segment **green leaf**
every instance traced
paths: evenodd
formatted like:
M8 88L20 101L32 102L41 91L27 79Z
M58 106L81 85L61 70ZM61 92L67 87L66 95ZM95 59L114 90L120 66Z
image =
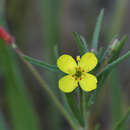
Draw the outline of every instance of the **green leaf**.
M49 70L50 71L63 73L56 67L58 66L48 64L48 63L41 61L35 59L25 55L23 55L23 56L26 60L32 64L36 65L45 69Z
M75 117L79 122L82 127L84 127L84 121L82 116L81 115L80 111L76 102L73 94L72 93L69 93L65 94L67 101Z
M110 72L109 71L110 75L108 78L108 82L109 90L111 94L110 98L110 102L111 116L112 127L114 127L116 122L120 119L122 118L124 105L123 102L122 98L123 98L121 86L120 79L119 75L120 75L116 68L113 68ZM125 127L121 129L119 130L126 130Z
M88 49L87 42L84 37L80 35L80 38L83 44L84 48L86 51L86 52L90 51Z
M87 51L84 49L81 39L80 38L80 37L77 32L73 32L73 35L79 49L80 49L80 53L83 54Z
M97 49L98 47L98 43L99 35L101 28L102 21L104 14L104 9L102 9L98 17L95 29L92 40L92 44L91 48L93 49Z
M54 55L57 60L59 56L59 48L57 44L54 46Z
M117 65L123 61L130 56L130 51L128 51L128 52L114 61L106 66L102 71L97 74L97 77L99 77L110 70L111 69L112 69Z
M127 119L130 115L130 108L128 108L128 111L126 113L122 118L122 119L118 121L114 129L115 130L119 130L124 124Z

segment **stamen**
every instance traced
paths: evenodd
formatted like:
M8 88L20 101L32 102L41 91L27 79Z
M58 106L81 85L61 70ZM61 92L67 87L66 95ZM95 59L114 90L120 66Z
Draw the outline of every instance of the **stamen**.
M74 79L77 80L77 78Z
M79 63L80 60L80 56L77 56L76 59Z
M81 67L79 67L79 70L81 70Z

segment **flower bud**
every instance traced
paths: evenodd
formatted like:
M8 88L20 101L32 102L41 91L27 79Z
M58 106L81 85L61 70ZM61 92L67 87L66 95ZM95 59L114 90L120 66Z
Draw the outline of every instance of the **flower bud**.
M15 41L14 37L9 34L4 28L0 26L0 37L5 43L9 45L15 42Z
M110 47L111 51L113 51L117 50L118 46L119 46L119 42L120 42L118 38L115 39L111 42Z

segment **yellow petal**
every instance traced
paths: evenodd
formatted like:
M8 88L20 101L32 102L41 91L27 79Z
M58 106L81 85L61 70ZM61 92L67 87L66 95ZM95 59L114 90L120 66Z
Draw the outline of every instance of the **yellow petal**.
M74 77L71 76L73 75L68 75L63 77L59 80L59 86L60 90L66 93L72 92L77 86L78 84L77 79L76 81Z
M85 72L89 72L90 71L96 67L98 61L95 55L93 54L95 53L88 52L86 53L82 56L80 61L79 62L79 66L83 69L84 69Z
M65 73L69 74L73 74L77 71L76 70L75 68L77 67L76 61L71 57L73 56L67 55L63 55L59 57L57 61L57 65L61 71L63 71Z
M79 81L80 86L84 91L88 92L93 90L97 88L97 78L95 76L88 73L84 73L83 78L80 80Z

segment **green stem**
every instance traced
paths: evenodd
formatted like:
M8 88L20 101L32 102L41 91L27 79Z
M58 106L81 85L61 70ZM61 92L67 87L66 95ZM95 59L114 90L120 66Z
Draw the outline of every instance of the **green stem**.
M87 101L87 95L86 94L88 93L84 92L83 93L83 116L85 124L84 130L88 130L88 109L86 109Z
M83 117L83 92L81 88L80 89L80 108L81 114Z
M80 111L78 107L77 102L76 102L73 94L71 93L66 93L65 95L68 103L75 117L78 121L81 126L84 127L84 121Z

